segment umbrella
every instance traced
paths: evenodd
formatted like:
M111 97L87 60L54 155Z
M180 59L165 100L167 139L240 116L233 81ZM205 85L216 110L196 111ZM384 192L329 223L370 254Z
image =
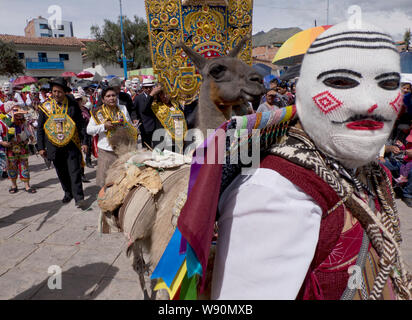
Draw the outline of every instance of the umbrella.
M76 73L72 72L65 72L61 74L61 77L75 77L77 76Z
M97 81L98 82L102 80L103 78L103 77L99 72L95 72L93 79L93 81Z
M83 71L76 75L79 78L91 78L95 76L90 72L86 71Z
M37 79L29 76L20 76L22 77L18 77L13 83L13 86L20 86L32 84L37 82Z
M331 25L325 25L304 30L294 35L285 42L283 44L279 49L272 62L273 64L287 66L293 65L302 62L304 55L311 45L316 38L323 32L331 27Z
M290 67L280 76L280 80L285 81L289 81L289 80L294 78L299 77L300 73L301 64L297 64L297 65Z
M91 80L87 80L83 79L84 80L81 80L77 82L76 83L75 85L76 87L81 86L83 88L90 86L93 82Z

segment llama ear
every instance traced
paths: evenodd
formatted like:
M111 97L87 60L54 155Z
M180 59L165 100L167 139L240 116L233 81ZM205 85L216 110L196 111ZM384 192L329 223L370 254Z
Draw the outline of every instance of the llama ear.
M184 42L180 42L175 45L176 48L181 48L189 57L193 62L195 65L199 70L203 70L208 60L196 52L191 48L190 48L183 43Z
M230 51L228 55L230 57L236 58L237 56L240 52L247 41L251 39L250 35L246 35L238 44L235 48Z

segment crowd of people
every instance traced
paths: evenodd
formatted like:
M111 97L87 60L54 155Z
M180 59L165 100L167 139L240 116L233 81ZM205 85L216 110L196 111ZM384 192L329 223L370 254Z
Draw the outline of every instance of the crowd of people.
M171 100L162 87L149 77L140 82L139 78L123 81L117 78L84 87L71 85L63 78L57 78L39 88L34 84L30 86L30 91L25 93L15 89L9 82L3 84L0 96L0 170L2 177L10 179L12 185L8 191L13 194L18 192L17 181L18 176L25 184L25 190L30 193L36 193L36 189L30 186L29 155L37 154L43 157L47 168L54 166L64 192L63 203L68 203L74 198L78 207L82 207L84 198L82 182L89 182L84 175L84 167L94 168L92 156L97 159L97 185L103 188L106 172L111 163L117 158L110 139L118 128L123 127L138 144L138 134L142 148L152 149L164 140L154 141L153 134L158 129L163 128L171 138L173 148L175 140L181 138L189 123L190 127L195 126L193 117L186 121L185 115L190 114L195 110L191 105L184 111L183 107ZM177 137L175 131L175 123L180 123L183 131Z
M176 233L180 238L178 247L192 260L182 269L194 274L199 271L205 282L212 237L217 237L211 293L212 299L391 299L412 297L412 283L400 254L401 236L399 218L390 184L408 207L412 207L412 84L401 79L400 59L396 46L390 36L373 26L367 25L356 31L343 22L331 28L311 45L302 63L300 77L289 83L273 78L259 104L249 104L243 125L248 128L262 128L273 134L275 119L288 109L297 115L281 143L274 143L264 152L259 168L246 178L239 174L239 168L207 163L192 166L188 195L178 219ZM0 169L11 181L10 194L18 193L17 178L24 182L26 193L37 193L30 183L29 155L37 153L44 158L47 166L53 165L64 193L62 203L69 203L73 198L77 207L84 208L84 166L93 168L92 157L97 159L96 185L104 187L108 168L118 158L116 138L149 150L166 144L172 151L183 152L181 140L187 130L195 126L196 101L182 106L151 78L121 81L118 77L94 86L72 88L62 77L50 80L49 89L30 86L30 92L24 94L14 91L10 83L3 84L0 99ZM357 265L361 270L359 287L351 288L350 267ZM159 128L168 134L162 140L156 135Z
M11 83L6 82L1 86L0 101L0 171L3 178L9 178L11 182L10 193L18 193L17 178L25 183L25 190L31 194L37 191L30 186L30 174L28 162L29 155L39 154L44 157L45 164L49 168L54 164L65 194L63 202L68 203L73 197L79 202L84 198L81 182L89 182L84 176L83 157L81 153L77 154L76 161L77 165L73 167L73 162L64 168L60 168L60 162L67 158L68 153L62 152L56 157L53 144L46 145L44 127L47 117L42 106L46 101L55 100L60 104L65 98L69 103L69 110L75 110L77 119L75 123L81 144L80 148L76 148L72 145L71 152L77 153L80 149L84 154L84 165L93 169L92 156L98 159L97 178L97 185L103 188L106 170L117 157L105 134L120 126L115 119L105 116L109 112L97 112L103 106L120 111L121 125L128 124L130 128L135 128L139 133L142 148L154 148L163 142L163 139L153 139L154 132L158 129L165 129L171 138L172 151L184 152L176 149L174 128L177 123L169 121L176 118L181 119L183 133L196 125L193 116L196 102L183 106L172 100L159 84L151 78L145 78L142 83L138 78L122 81L118 77L111 80L83 87L70 87L63 78L39 88L33 83L29 91L25 93L14 90ZM406 82L401 84L403 97L403 106L391 136L381 153L379 159L392 173L395 190L408 206L412 207L412 131L411 120L412 116L411 83ZM250 104L249 113L272 111L295 104L296 85L298 78L291 82L281 81L277 78L272 78L260 103L255 109ZM170 113L174 117L166 117Z

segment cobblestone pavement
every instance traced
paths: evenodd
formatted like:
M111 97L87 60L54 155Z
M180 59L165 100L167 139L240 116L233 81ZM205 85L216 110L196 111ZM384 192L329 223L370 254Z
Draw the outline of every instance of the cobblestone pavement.
M100 234L97 229L99 212L96 200L98 189L95 185L95 170L86 168L86 176L91 182L82 184L89 209L85 211L76 208L73 200L65 206L61 201L64 195L53 167L49 171L41 157L30 156L31 183L37 190L37 194L29 194L24 191L24 186L20 181L18 194L9 194L10 182L0 179L0 299L133 299L144 299L137 273L132 270L131 262L125 255L126 243L123 234ZM49 277L55 272L48 273L49 266L58 265L62 270L62 289L50 290L48 286ZM52 284L57 284L56 280L51 279Z
M92 182L84 184L85 198L90 208L84 212L76 208L73 201L66 205L62 204L63 193L57 178L54 168L48 170L40 157L30 156L31 182L38 192L34 194L25 193L23 184L19 183L19 193L9 195L8 190L10 186L8 180L0 180L0 299L31 299L35 300L54 299L144 299L145 297L140 285L138 275L132 269L130 260L125 255L126 242L122 234L103 235L98 233L97 227L99 211L95 201L98 190L95 184L95 170L86 168L86 176ZM401 214L401 225L404 241L402 247L405 262L412 272L412 209L407 207L403 202L397 200L399 210ZM48 273L49 266L58 265L62 270L62 289L49 290L48 282L57 283L50 280L52 273Z

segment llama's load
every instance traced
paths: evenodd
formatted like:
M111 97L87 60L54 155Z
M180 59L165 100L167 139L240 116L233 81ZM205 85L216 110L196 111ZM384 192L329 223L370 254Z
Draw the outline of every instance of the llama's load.
M148 254L150 261L144 261L155 267L175 229L178 215L185 202L190 169L191 158L178 154L166 151L161 153L140 150L127 153L116 160L108 171L105 185L99 193L98 204L101 210L100 223L101 233L123 232L129 242L128 252L135 252L136 247Z

